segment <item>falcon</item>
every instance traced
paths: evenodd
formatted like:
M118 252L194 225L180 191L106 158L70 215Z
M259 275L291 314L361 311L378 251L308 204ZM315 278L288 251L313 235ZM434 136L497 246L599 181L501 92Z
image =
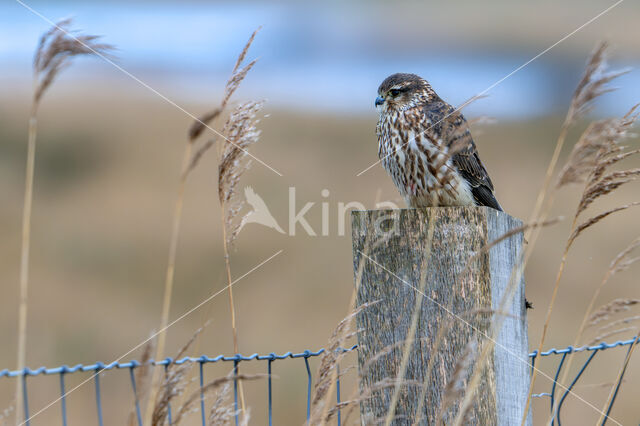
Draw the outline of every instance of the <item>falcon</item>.
M381 114L377 124L378 154L384 168L390 175L394 183L409 206L414 208L440 206L486 206L503 211L494 194L494 187L488 174L480 159L467 122L461 113L438 96L427 81L415 74L397 73L386 78L379 87L375 105Z

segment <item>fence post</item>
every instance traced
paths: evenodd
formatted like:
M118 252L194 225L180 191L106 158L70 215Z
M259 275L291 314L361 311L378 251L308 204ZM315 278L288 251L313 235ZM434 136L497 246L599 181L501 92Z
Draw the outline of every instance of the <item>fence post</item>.
M497 313L522 249L522 232L516 232L494 245L487 245L523 224L511 216L486 207L445 207L425 209L353 211L352 219L354 265L358 304L380 301L357 314L361 393L372 392L372 396L361 403L362 424L371 424L387 416L396 385L388 381L399 377L406 342L413 318L414 306L420 306L414 326L415 334L406 364L403 384L399 389L393 424L397 425L428 424L434 424L441 406L442 398L456 365L471 339L477 339L480 348L485 342L493 319L501 315L502 327L484 370L465 424L519 425L526 401L530 377L526 315L523 279L516 286L505 311ZM456 417L459 407L459 399L443 415L443 422L450 425ZM465 390L474 366L462 376Z

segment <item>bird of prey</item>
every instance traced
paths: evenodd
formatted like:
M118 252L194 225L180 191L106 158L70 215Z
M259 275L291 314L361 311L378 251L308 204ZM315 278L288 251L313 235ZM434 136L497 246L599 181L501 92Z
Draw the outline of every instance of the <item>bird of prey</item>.
M378 154L383 166L410 207L455 206L488 206L498 210L503 210L493 194L494 187L479 157L466 120L456 109L441 99L426 80L414 74L397 73L386 78L379 87L375 104L380 113L377 129L379 148Z
M240 225L238 232L248 223L257 223L270 228L274 229L283 235L285 232L279 225L269 210L263 199L250 187L246 187L244 191L246 200L253 208L243 219Z

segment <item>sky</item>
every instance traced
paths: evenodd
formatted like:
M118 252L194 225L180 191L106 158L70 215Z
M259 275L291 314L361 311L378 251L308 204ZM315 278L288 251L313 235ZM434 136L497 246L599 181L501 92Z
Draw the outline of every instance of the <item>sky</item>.
M249 56L260 61L243 86L240 96L260 98L277 107L360 114L371 114L377 87L386 76L395 72L414 72L428 79L443 98L456 105L488 89L488 97L469 107L470 113L509 118L544 116L565 109L590 49L599 40L592 36L567 54L571 41L512 73L575 27L575 22L556 23L551 37L544 37L545 27L534 31L528 39L505 40L486 24L476 31L469 25L464 32L437 24L448 13L425 8L426 27L402 26L404 21L376 3L369 9L360 3L312 5L291 3L197 2L124 3L96 2L29 2L5 1L0 8L0 94L15 88L30 88L32 55L39 35L60 18L73 17L77 29L104 36L104 41L117 46L117 64L162 93L184 101L206 102L220 92L238 53L253 30L262 27ZM95 85L95 77L112 89L130 90L119 71L110 65L90 59L64 77L69 81ZM633 71L618 82L626 89L604 99L598 114L621 113L640 98L640 73ZM613 63L625 67L640 64L640 58L628 57ZM617 23L603 18L599 25L605 29ZM606 5L601 3L584 13L587 17Z

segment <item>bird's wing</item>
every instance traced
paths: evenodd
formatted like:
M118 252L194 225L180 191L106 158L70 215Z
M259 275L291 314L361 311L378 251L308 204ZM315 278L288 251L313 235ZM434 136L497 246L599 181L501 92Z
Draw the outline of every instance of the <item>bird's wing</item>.
M438 100L425 105L425 113L431 128L430 133L445 141L447 147L454 152L452 156L452 161L463 177L470 185L474 198L478 205L488 206L503 211L493 193L494 188L491 180L479 157L475 143L471 135L467 121L462 114L444 101Z
M253 207L255 211L263 210L268 212L268 209L263 199L258 195L255 192L249 185L245 189L245 197L248 203Z
M255 209L247 215L246 223L258 223L272 228L283 234L285 233L276 220L272 215L265 202L259 195L255 193L252 187L245 187L245 197L247 202Z

